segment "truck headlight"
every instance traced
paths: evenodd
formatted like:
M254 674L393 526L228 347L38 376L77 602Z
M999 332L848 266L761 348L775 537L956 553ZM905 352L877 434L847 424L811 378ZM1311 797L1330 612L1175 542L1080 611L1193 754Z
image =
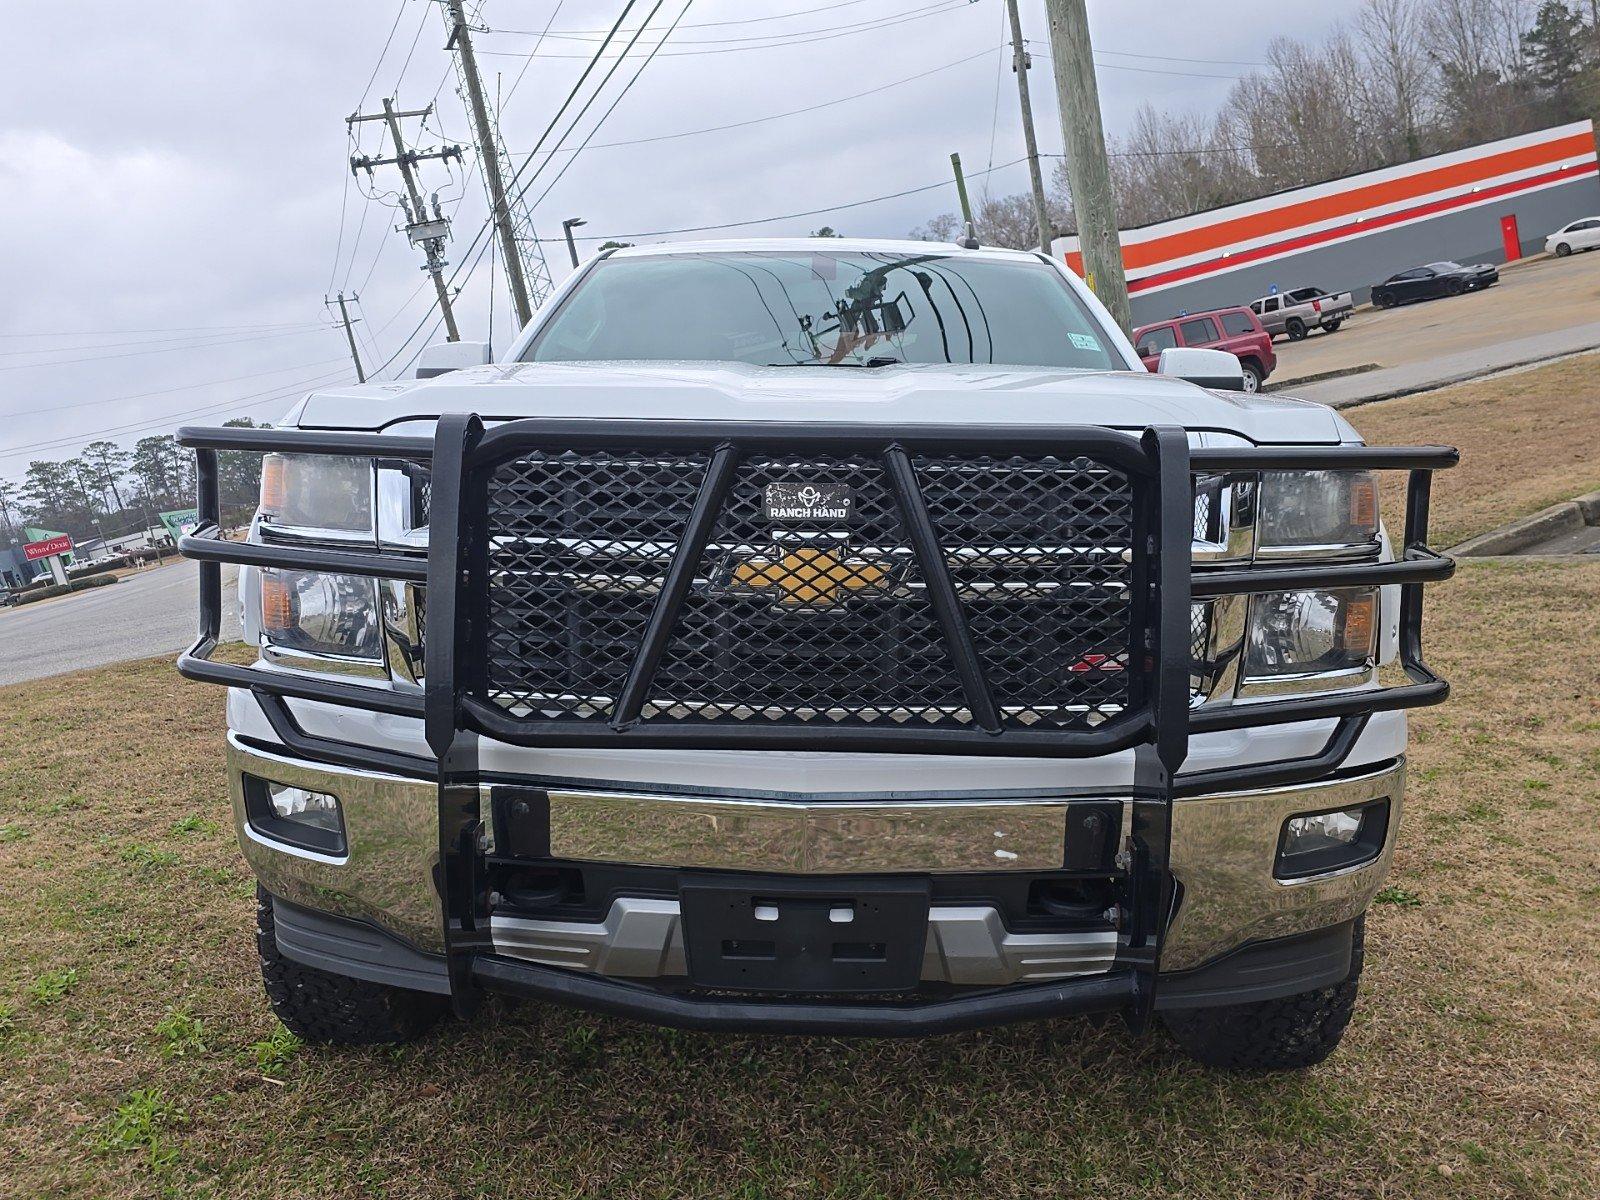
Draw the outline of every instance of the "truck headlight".
M342 541L374 539L373 516L374 462L367 458L319 455L267 454L262 463L260 517L263 527L277 534Z
M1295 555L1352 555L1376 552L1379 546L1378 496L1375 479L1371 471L1263 472L1257 536L1257 553L1272 556Z
M1368 681L1376 667L1379 593L1376 588L1347 588L1330 590L1264 593L1252 596L1239 689L1240 697L1356 686Z
M269 646L326 659L357 659L371 664L382 661L382 638L375 581L367 578L273 568L260 571L262 629Z

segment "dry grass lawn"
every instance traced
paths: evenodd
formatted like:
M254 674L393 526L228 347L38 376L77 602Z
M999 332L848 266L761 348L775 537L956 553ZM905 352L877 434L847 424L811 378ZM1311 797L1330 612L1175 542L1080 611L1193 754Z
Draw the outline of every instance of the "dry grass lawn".
M1455 444L1462 452L1462 465L1435 478L1433 544L1447 548L1534 511L1600 487L1600 355L1590 354L1532 370L1355 408L1343 414L1371 444Z
M1415 714L1411 793L1393 881L1370 917L1363 1001L1342 1050L1304 1075L1236 1079L1192 1066L1160 1034L1137 1042L1117 1022L1053 1021L913 1043L706 1037L536 1006L492 1005L474 1026L446 1025L421 1044L391 1051L301 1047L274 1022L261 994L251 941L253 886L231 840L220 751L221 693L181 681L163 659L0 690L0 1196L610 1197L1529 1197L1592 1200L1600 1189L1600 561L1495 560L1472 563L1431 593L1429 654L1457 686L1450 705ZM1464 468L1439 480L1436 523L1453 540L1594 486L1592 359L1355 412L1356 424L1374 441L1455 441L1468 451Z

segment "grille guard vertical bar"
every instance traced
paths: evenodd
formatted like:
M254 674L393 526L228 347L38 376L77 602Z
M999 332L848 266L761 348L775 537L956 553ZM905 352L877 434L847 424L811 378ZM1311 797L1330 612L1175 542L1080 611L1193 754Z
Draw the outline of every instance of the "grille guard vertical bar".
M988 735L1002 734L1001 716L982 666L910 457L902 446L894 443L883 452L883 464L927 590L927 597L946 642L975 723Z
M740 455L733 445L724 441L714 450L682 535L646 625L641 642L617 701L610 724L614 730L624 730L639 720L652 683L672 637L676 621L692 585L694 573L719 518L723 502L732 486Z
M427 637L425 648L425 736L438 761L438 856L434 878L441 902L442 934L453 1007L459 1016L468 1016L479 1000L471 969L472 957L488 947L486 932L476 928L483 883L478 868L479 803L477 738L460 720L460 700L482 658L476 654L478 606L464 599L479 579L487 538L478 534L483 518L483 483L467 465L484 432L476 415L448 414L439 419L436 429L428 559L430 627L450 635Z
M1126 1017L1131 1028L1142 1033L1152 1020L1158 987L1161 955L1176 890L1169 865L1174 781L1188 753L1188 727L1193 508L1188 437L1183 428L1161 426L1147 429L1141 441L1156 465L1156 484L1146 494L1152 507L1147 531L1152 543L1144 557L1153 569L1148 580L1152 594L1151 692L1149 741L1136 748L1130 844L1128 848L1128 939L1124 954L1134 971L1136 998Z

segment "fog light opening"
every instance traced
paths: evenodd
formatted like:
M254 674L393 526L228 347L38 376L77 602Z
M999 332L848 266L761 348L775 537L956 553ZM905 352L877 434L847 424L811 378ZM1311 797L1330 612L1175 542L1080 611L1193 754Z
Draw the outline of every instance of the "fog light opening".
M1347 808L1295 815L1286 820L1280 835L1274 873L1280 879L1300 878L1358 866L1377 858L1386 840L1390 805L1386 798Z
M244 779L247 818L251 827L264 837L303 849L330 855L343 855L346 851L346 839L341 805L338 796L247 775Z

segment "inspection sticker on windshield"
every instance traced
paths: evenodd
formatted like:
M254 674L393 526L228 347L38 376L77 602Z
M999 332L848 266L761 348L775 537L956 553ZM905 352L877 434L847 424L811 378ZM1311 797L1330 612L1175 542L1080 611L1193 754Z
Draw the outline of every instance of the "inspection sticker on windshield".
M808 484L768 483L764 490L764 516L770 520L812 520L835 521L848 520L852 514L853 498L850 489L844 486L827 486Z
M1100 342L1093 335L1077 333L1069 333L1069 338L1073 346L1077 349L1086 351L1099 352L1102 348Z

